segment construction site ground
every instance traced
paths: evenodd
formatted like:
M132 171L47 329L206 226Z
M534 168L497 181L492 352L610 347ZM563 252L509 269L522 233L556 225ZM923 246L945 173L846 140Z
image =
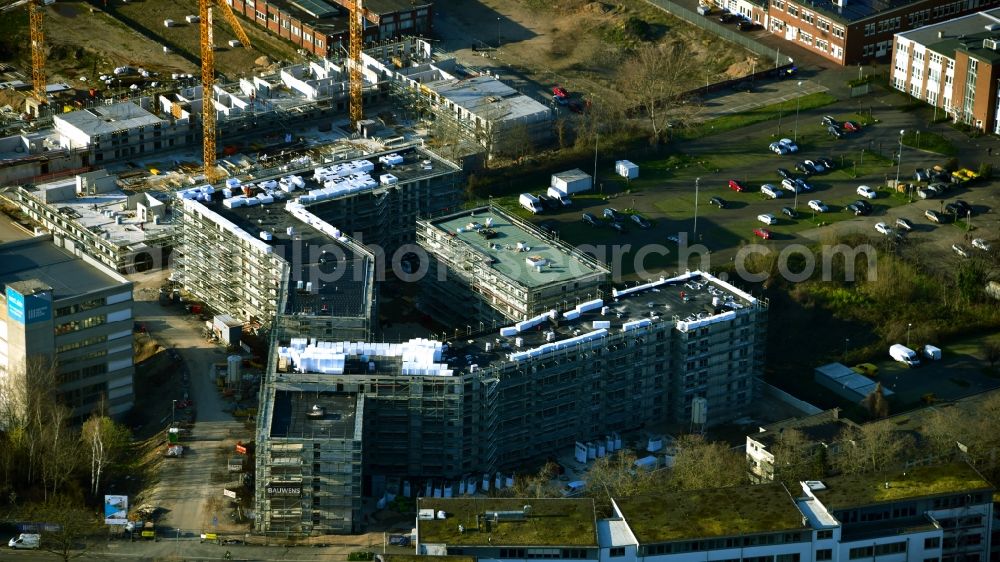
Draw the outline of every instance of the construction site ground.
M438 50L452 53L461 62L471 67L488 68L525 93L550 98L552 85L561 85L579 96L613 102L621 100L617 71L627 62L627 51L640 43L625 31L626 21L638 19L648 24L647 40L654 42L673 42L683 45L683 52L698 61L704 75L692 78L691 88L710 82L742 76L751 73L756 56L742 48L675 17L641 0L618 0L614 2L591 2L584 0L563 0L552 5L536 0L479 0L466 2L453 0L435 4L435 33L441 40L434 45Z

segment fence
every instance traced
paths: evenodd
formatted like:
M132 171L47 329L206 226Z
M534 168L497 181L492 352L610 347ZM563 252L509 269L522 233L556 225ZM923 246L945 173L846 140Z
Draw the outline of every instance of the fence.
M645 0L650 4L703 29L719 36L750 51L774 61L777 66L793 63L791 57L780 55L780 50L771 48L752 39L745 34L735 32L721 25L710 18L700 15L669 0Z

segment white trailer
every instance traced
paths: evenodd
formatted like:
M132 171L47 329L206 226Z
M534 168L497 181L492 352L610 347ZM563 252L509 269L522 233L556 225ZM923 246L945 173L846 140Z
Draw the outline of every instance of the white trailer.
M915 351L901 344L893 344L889 350L890 356L895 360L912 367L920 365L920 359Z
M575 169L551 175L550 186L568 195L580 192L591 190L593 185L592 177L579 169Z
M629 180L639 178L639 166L628 160L620 160L615 163L616 174Z
M933 360L941 360L941 349L932 345L928 344L923 347L923 355L927 358Z

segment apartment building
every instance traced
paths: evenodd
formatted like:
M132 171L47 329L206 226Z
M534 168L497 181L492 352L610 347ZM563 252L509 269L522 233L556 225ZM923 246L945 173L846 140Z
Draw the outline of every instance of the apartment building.
M1000 76L1000 8L965 16L896 35L893 56L892 84L894 88L927 102L955 121L969 125L986 132L999 133L997 84Z
M318 385L286 384L269 387L268 408L261 413L269 419L267 440L258 441L258 467L256 492L258 500L258 529L264 533L296 531L312 534L347 534L360 532L362 523L362 439L365 398L355 393L341 393Z
M824 0L817 2L793 0L770 0L768 11L768 28L772 33L841 65L853 65L892 54L894 34L899 33L998 5L1000 0L908 0L888 3L877 0Z
M811 455L820 447L826 450L828 458L836 454L838 447L837 442L845 431L858 425L847 418L841 417L839 407L808 416L786 420L760 427L758 432L747 436L746 441L746 454L752 480L758 482L767 482L774 479L774 468L776 461L775 447L780 441L784 432L793 430L799 432L810 445L802 454Z
M58 114L53 117L54 128L62 147L70 149L87 148L91 153L93 162L98 163L127 158L132 158L192 143L196 135L195 126L189 119L178 120L161 118L136 103L129 101ZM149 99L143 98L145 104Z
M338 58L349 43L347 9L354 3L322 0L226 0L233 10L274 34L321 58ZM366 43L393 38L404 35L431 35L433 27L433 3L426 1L387 0L369 0L363 4L366 11L376 16L379 22L375 24L366 18L363 34Z
M26 240L0 244L0 282L5 288L0 309L0 377L17 377L33 368L32 364L47 365L54 362L59 393L77 421L81 421L102 402L110 415L120 415L131 409L134 405L132 332L132 283L88 256L79 257L54 243L52 236L39 236Z
M854 475L801 483L801 490L788 490L781 484L690 491L612 499L612 517L596 520L584 500L561 499L421 498L417 502L416 547L417 554L468 556L508 562L542 558L610 562L730 562L868 562L985 561L991 528L993 487L967 464L953 464L877 474Z
M560 313L549 311L498 331L459 330L450 341L412 340L396 344L307 339L279 328L276 336L263 397L272 396L268 386L311 383L338 392L365 395L363 472L365 485L378 498L388 478L405 479L414 486L433 480L453 490L467 474L517 469L580 443L603 438L607 435L665 423L689 424L696 414L693 403L707 403L707 424L718 424L744 415L753 397L753 380L762 370L768 304L702 271L693 273L614 291L607 298L583 302ZM260 417L257 442L263 443L269 433L267 416Z
M429 271L422 277L421 309L435 317L447 319L447 325L460 325L464 322L471 322L481 329L510 321L521 322L555 308L564 309L604 296L610 273L608 268L590 256L504 211L496 207L483 207L417 222L417 242L430 256Z

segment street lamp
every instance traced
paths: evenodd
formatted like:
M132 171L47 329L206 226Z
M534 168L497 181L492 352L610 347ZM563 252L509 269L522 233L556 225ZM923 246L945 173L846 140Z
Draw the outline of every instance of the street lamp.
M793 140L797 143L797 125L799 113L800 104L801 92L802 81L798 81L797 84L798 90L798 94L796 98L796 115Z
M696 238L697 232L698 205L698 203L700 176L695 181L695 197L694 214L693 233L693 237Z
M500 29L501 18L497 16L497 49L501 48Z
M905 131L901 129L899 133L899 151L897 155L897 165L896 186L897 191L900 174L901 165L902 147L902 141Z
M173 401L172 399L171 418L171 425L172 427L175 422L175 412L177 400L175 398Z
M910 345L910 331L912 327L912 323L908 323L907 336L907 347L911 346Z

